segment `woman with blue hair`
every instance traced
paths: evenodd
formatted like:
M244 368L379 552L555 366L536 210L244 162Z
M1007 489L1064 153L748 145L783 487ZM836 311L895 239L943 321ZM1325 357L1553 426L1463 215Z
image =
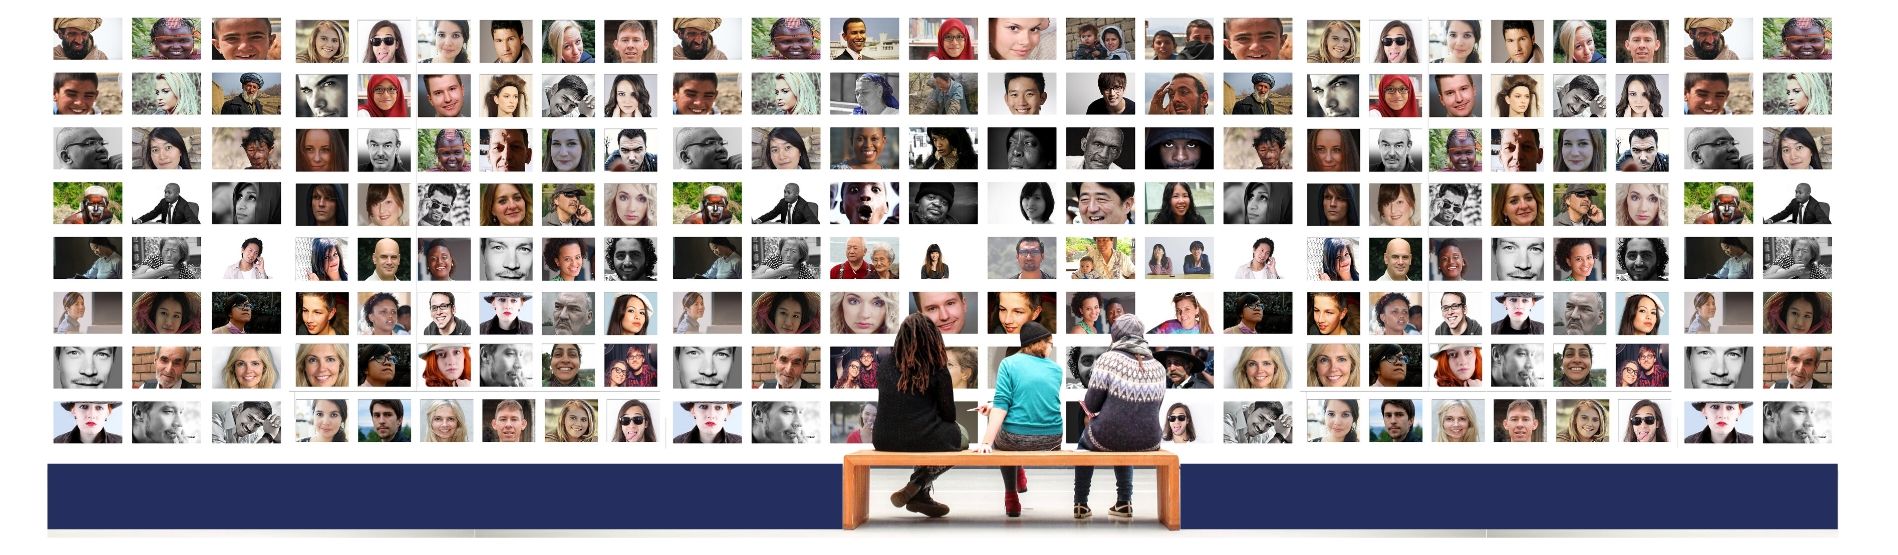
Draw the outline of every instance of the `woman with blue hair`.
M858 115L898 114L898 103L894 87L884 75L877 73L865 73L856 80L854 97L858 106L853 109L852 114Z

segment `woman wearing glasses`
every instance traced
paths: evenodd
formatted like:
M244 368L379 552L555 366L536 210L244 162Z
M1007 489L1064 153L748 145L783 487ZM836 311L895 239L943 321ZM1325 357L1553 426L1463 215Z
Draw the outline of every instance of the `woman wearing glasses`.
M1412 358L1402 346L1394 344L1377 344L1372 346L1370 360L1376 364L1372 387L1403 387L1412 374L1411 369Z

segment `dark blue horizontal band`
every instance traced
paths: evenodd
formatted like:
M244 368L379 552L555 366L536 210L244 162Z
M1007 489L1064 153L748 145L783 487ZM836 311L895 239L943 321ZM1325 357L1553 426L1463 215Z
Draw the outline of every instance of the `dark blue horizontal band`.
M1838 465L1827 464L1235 464L1182 465L1182 527L1206 529L1834 529L1838 527Z
M48 464L48 529L835 529L841 526L841 465L810 464ZM1838 525L1838 466L1827 464L1189 464L1182 467L1182 524L1184 528L1218 529L1836 529ZM97 511L100 501L166 500L165 510ZM430 507L395 519L370 507L391 502ZM288 521L277 510L247 510L243 507L296 507ZM301 476L344 476L342 482L290 480ZM723 508L711 511L679 510L700 502ZM542 510L558 498L558 510ZM1372 512L1389 517L1366 521Z

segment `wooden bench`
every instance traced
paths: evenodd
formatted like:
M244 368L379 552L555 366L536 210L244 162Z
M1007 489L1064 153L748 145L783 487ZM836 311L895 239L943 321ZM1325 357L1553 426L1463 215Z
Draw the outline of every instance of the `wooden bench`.
M843 529L854 529L867 520L869 505L870 468L877 467L951 466L986 467L1015 466L1035 467L1118 466L1152 467L1156 469L1158 518L1170 531L1180 529L1179 482L1179 464L1177 455L1166 451L1129 452L1059 451L1022 452L997 451L989 454L966 452L943 452L909 453L866 450L845 455L843 466Z

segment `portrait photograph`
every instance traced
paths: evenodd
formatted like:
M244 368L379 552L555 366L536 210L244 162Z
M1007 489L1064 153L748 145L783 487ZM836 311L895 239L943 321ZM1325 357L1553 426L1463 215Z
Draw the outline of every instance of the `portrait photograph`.
M1768 115L1830 115L1832 111L1830 104L1830 92L1832 88L1832 72L1802 72L1798 73L1763 73L1761 84L1761 112Z
M595 21L591 19L544 19L540 29L545 39L541 52L540 63L546 64L559 63L594 63L596 60L593 52L599 48L595 33Z
M755 389L820 389L824 383L822 354L822 348L790 345L751 347L749 358L749 387ZM871 415L873 420L875 408L871 408Z
M1753 89L1753 73L1729 73L1709 72L1705 73L1687 73L1682 77L1684 102L1681 113L1689 115L1747 115L1753 113L1754 96Z
M1362 442L1358 429L1363 415L1361 401L1356 399L1313 399L1306 402L1306 433L1308 442Z
M124 389L124 368L128 362L120 346L58 346L54 348L53 371L53 389Z
M1211 279L1213 266L1218 263L1209 256L1216 238L1209 236L1192 237L1151 237L1141 242L1129 237L1120 241L1133 250L1126 255L1137 265L1145 267L1142 275L1150 279L1182 278L1187 279Z
M823 98L819 90L824 76L820 73L782 72L752 73L751 80L751 98L750 113L756 115L816 115L824 113L824 106L819 100Z
M481 401L480 417L486 420L482 426L480 442L534 442L535 420L538 416L535 412L535 401L531 399L489 399Z
M133 73L132 78L132 93L130 107L132 113L142 115L174 115L195 116L203 113L200 103L201 73Z
M847 18L829 18L827 49L824 55L832 60L902 60L903 50L900 43L901 20L894 18L872 18L851 17Z
M205 22L199 18L132 18L129 23L131 40L131 58L139 60L197 60L203 57L199 44L200 37L207 34ZM93 59L88 56L77 58L72 57L76 43L62 36L62 48L66 49L69 59ZM93 42L95 50L99 43Z
M827 362L830 367L829 389L876 389L879 383L877 375L881 367L895 364L892 350L887 347L830 347Z
M828 83L829 115L876 115L904 113L901 105L902 75L898 73L871 73L838 72L829 74ZM892 55L897 55L893 38L889 47Z
M1611 103L1607 88L1608 76L1604 74L1555 74L1549 84L1550 114L1555 117L1574 118L1590 118L1607 117ZM1643 113L1639 106L1631 108L1637 114ZM1650 115L1658 116L1659 112ZM1624 117L1639 117L1638 115ZM1621 116L1618 109L1617 116Z
M1764 127L1762 131L1761 167L1765 169L1824 169L1831 167L1832 141L1832 128L1826 127L1807 128L1803 127Z
M980 169L979 157L984 139L980 128L950 127L912 127L906 132L908 170L947 170Z
M1186 170L1191 169L1214 169L1215 154L1210 151L1214 148L1212 127L1173 127L1161 128L1149 127L1144 130L1146 144L1144 168L1149 169ZM1348 139L1354 143L1356 130L1348 130ZM1356 168L1355 153L1351 155L1350 167Z
M131 147L134 154L133 169L175 170L188 170L202 167L202 129L193 127L184 128L162 127L147 128L133 127Z
M1430 167L1432 171L1445 172L1483 172L1483 136L1480 130L1467 128L1447 129L1429 129L1430 153Z
M824 150L822 128L814 127L783 127L767 128L757 127L750 130L750 144L751 156L748 164L751 169L802 170L825 167L822 158Z
M135 33L128 33L126 20L122 18L66 17L52 17L54 32L52 60L56 61L75 60L125 60L126 37ZM136 57L143 57L151 52L149 30L153 20L141 19L146 30L147 51Z
M356 79L357 87L354 97L357 105L356 114L369 117L407 117L418 112L408 91L412 85L412 76L407 74L359 74Z
M162 347L139 346L131 348L133 387L143 389L200 389L203 382L206 362L203 350L199 348L167 345Z
M1223 73L1218 83L1221 90L1217 98L1225 115L1288 115L1292 113L1293 97L1290 91L1293 86L1293 74L1288 72L1263 72L1259 73Z
M1055 169L1058 157L1056 143L1057 129L1052 127L992 127L987 130L989 169L1025 170L1034 169Z
M167 401L139 401L130 403L129 443L148 443L177 444L200 443L203 407L201 402L191 401Z
M98 291L94 293L81 293L77 291L65 291L65 293L53 293L53 332L62 335L85 333L122 333L126 326L121 313L125 307L125 294L117 291Z
M123 127L64 127L55 129L55 143L58 147L54 154L53 169L74 170L116 170L125 168L125 152L122 147Z
M1368 130L1364 133L1367 143L1367 153L1366 164L1371 172L1419 172L1423 170L1423 153L1425 149L1418 146L1416 139L1428 137L1424 129L1388 129Z
M1066 113L1070 115L1131 115L1139 111L1136 107L1138 91L1129 88L1129 74L1124 72L1102 72L1094 73L1074 72L1067 74L1065 98Z
M1548 429L1554 427L1554 423L1547 413L1546 401L1542 399L1497 399L1492 401L1494 413L1497 417L1491 432L1494 442L1541 442L1548 441Z
M123 403L119 401L66 401L53 404L53 443L125 443L125 437L118 432L124 427Z
M1432 436L1430 441L1439 442L1461 442L1472 443L1484 441L1483 437L1488 427L1484 415L1484 403L1480 400L1451 399L1431 401Z
M1481 117L1485 115L1483 109L1484 99L1483 84L1480 75L1470 74L1434 74L1429 76L1431 82L1430 91L1432 98L1428 113L1428 117Z
M1552 371L1554 387L1607 387L1606 355L1610 352L1607 344L1572 343L1557 343L1552 345ZM1598 358L1597 353L1603 355Z
M830 131L830 151L831 169L898 169L901 135L896 127L832 127ZM969 163L975 163L972 158Z
M909 215L909 223L929 225L950 224L978 224L977 206L978 184L973 182L920 182L911 184Z
M1065 139L1062 167L1066 169L1099 170L1126 170L1134 168L1137 149L1133 147L1134 127L1070 127L1064 129Z
M294 168L300 172L344 172L349 170L348 155L350 146L348 129L327 129L305 128L296 130L294 146L296 154Z
M1252 182L1242 183L1228 182L1223 184L1223 208L1222 224L1248 224L1263 225L1292 223L1292 208L1295 203L1291 182Z
M805 17L765 18L751 18L748 31L751 41L749 60L815 60L823 58L823 51L819 49L825 44L820 18Z
M1223 423L1221 442L1227 444L1276 443L1283 444L1294 442L1294 416L1290 411L1294 406L1295 401L1226 401L1219 416ZM1172 408L1168 410L1168 430L1172 425Z
M296 31L294 60L298 63L347 63L352 61L349 55L350 49L350 22L346 20L299 20Z
M347 103L350 96L349 76L345 74L296 74L297 96L296 117L347 117L350 111ZM382 32L387 32L389 28L383 28Z

